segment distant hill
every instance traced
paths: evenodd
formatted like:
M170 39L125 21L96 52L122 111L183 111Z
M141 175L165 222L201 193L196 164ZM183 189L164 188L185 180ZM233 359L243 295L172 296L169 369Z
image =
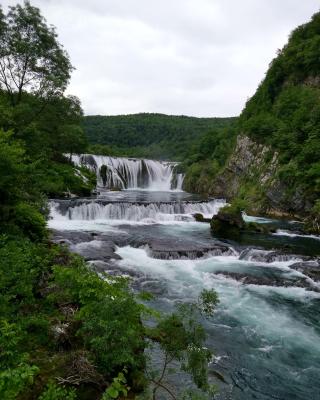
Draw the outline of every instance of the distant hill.
M83 122L83 127L90 144L95 145L105 145L109 146L114 154L162 159L182 160L185 156L193 143L197 142L203 135L210 131L218 130L230 126L237 118L200 118L184 116L173 116L162 114L142 113L140 114L109 116L85 116Z

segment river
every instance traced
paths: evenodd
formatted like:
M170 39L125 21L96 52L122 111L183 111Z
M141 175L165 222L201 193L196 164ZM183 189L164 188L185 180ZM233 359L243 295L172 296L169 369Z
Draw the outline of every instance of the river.
M174 176L175 163L164 163L148 160L132 160L86 156L73 161L86 164L96 172L99 179L98 195L90 198L63 200L52 200L49 225L57 242L67 244L72 251L82 255L97 271L102 270L131 277L133 290L146 290L156 295L150 304L157 309L166 312L171 311L177 302L195 300L203 288L213 288L218 292L220 301L214 316L204 324L208 335L208 347L213 350L215 356L210 365L211 380L219 386L219 392L215 398L221 400L277 399L282 400L315 400L320 398L320 301L319 262L315 257L320 251L320 241L318 237L301 237L295 230L295 223L275 221L279 229L275 235L245 238L240 243L232 240L225 241L215 237L208 224L194 221L193 214L200 213L211 218L226 202L222 199L203 199L197 195L188 194L181 190L183 175ZM107 171L101 176L101 165L108 165ZM122 191L109 191L111 186L121 187ZM217 379L216 370L224 377L224 382ZM254 219L261 223L273 222L265 219ZM176 380L177 387L182 381Z

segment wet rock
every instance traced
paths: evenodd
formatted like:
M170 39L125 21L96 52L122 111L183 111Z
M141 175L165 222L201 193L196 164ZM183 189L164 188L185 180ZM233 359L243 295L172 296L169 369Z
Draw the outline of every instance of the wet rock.
M214 232L218 234L224 234L231 231L234 232L240 231L245 229L246 224L242 217L241 210L234 211L229 207L223 207L218 213L218 214L212 217L211 223L211 227Z
M316 282L320 282L320 261L318 260L310 260L308 261L300 262L290 265L290 268L295 269L295 270L300 272L312 279L312 280Z
M98 273L101 273L110 272L110 267L111 267L110 263L100 260L91 260L88 262L92 269Z
M63 241L69 246L70 244L74 244L92 240L92 233L88 232L78 231L65 231L51 230L51 234L52 234L51 238L53 242L57 243L61 243Z
M243 284L248 285L270 286L283 287L297 287L310 288L309 284L305 278L295 279L296 280L286 279L284 277L268 276L260 276L248 275L240 273L235 272L223 271L219 271L215 273L239 281Z
M115 253L116 247L113 242L109 241L95 240L91 240L93 241L78 243L80 244L72 245L70 248L71 251L84 257L85 261L94 260L100 260L104 261L112 259L120 259L120 256Z
M155 295L165 295L168 291L167 287L165 282L161 282L156 280L152 280L150 281L146 281L142 283L141 282L140 289Z
M194 215L193 213L193 216L197 222L211 223L209 222L211 222L211 218L206 218L202 215L204 214L199 213L195 213Z
M227 245L218 243L212 243L212 245L206 245L199 243L183 240L179 240L161 240L153 241L149 242L147 249L149 256L153 258L160 259L172 260L177 259L196 259L208 256L235 255L235 251Z
M103 186L106 186L107 181L108 167L106 165L102 165L99 171L99 173L103 183Z
M244 260L260 262L269 263L280 261L288 261L298 259L302 259L306 260L310 257L305 256L283 253L279 251L270 251L252 248L247 248L240 253L239 259Z

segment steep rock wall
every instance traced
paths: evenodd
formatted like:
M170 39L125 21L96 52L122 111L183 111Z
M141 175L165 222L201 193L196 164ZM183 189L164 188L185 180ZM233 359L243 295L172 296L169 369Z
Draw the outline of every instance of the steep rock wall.
M234 150L228 160L223 170L217 175L208 188L208 193L217 197L224 197L230 200L238 196L248 199L252 211L276 214L304 215L312 207L299 188L290 188L279 178L279 170L278 153L273 150L270 146L259 144L248 137L244 135L239 135Z

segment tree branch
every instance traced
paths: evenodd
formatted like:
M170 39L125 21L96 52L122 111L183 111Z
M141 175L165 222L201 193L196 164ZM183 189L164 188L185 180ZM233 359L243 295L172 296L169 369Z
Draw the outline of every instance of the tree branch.
M171 396L174 400L178 399L176 397L171 390L164 385L151 379L151 383L152 381L153 383L158 385L159 386L163 389L167 391Z

